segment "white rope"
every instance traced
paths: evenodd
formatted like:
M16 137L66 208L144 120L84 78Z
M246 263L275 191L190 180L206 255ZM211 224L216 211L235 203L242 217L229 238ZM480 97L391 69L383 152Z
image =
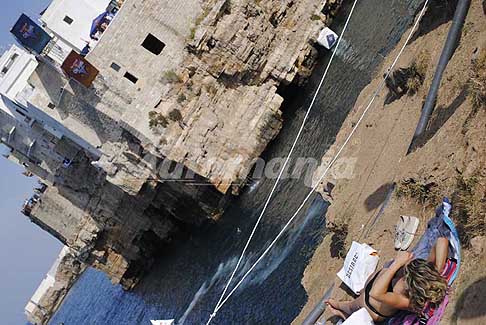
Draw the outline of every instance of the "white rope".
M358 127L361 123L378 95L383 90L386 81L400 58L423 16L430 0L426 0L423 9L422 9L418 18L412 28L406 41L397 56L388 70L385 77L373 94L369 103L351 132L333 159L318 180L316 184L308 194L302 203L277 236L262 254L225 298L217 307L211 316L207 324L214 318L221 308L244 281L246 278L268 253L284 233L305 205L335 162L354 134Z
M320 90L321 89L338 49L341 43L343 35L346 30L351 17L358 0L355 0L352 8L347 19L342 32L340 36L322 77L311 102L308 108L296 137L294 141L287 157L279 172L278 176L273 186L261 212L254 226L234 269L215 307L215 312L216 312L228 289L245 255L248 248L269 204L287 166L299 140L304 128L309 115L314 105ZM207 323L209 325L215 313L213 313Z

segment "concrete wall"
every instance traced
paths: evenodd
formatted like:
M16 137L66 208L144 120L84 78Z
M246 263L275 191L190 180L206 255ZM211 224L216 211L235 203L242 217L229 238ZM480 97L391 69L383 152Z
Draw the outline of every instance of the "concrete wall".
M46 63L41 63L30 77L29 82L33 89L30 93L30 96L23 99L28 103L36 118L58 129L67 136L74 139L82 146L91 152L99 151L95 148L101 145L103 141L98 134L103 131L98 129L104 127L95 125L88 119L83 119L82 116L74 114L76 111L81 113L90 111L82 103L82 99L70 100L68 104L64 99L68 97L72 98L76 97L70 92L69 80L58 70Z
M126 0L118 14L103 35L97 46L88 54L87 59L98 69L108 84L118 92L125 94L132 98L131 104L125 107L122 120L146 136L152 136L148 126L148 113L159 101L162 93L167 86L161 80L166 72L175 70L182 61L185 54L184 48L196 19L201 13L200 1L196 0L175 1L169 0L148 0L144 1ZM143 47L142 44L149 33L153 35L165 44L163 51L157 56ZM124 77L126 71L139 79L135 84ZM110 67L114 63L120 67L119 72Z
M59 194L58 189L54 187L49 187L47 191L43 194L40 202L36 204L31 214L31 220L45 230L58 239L66 245L77 250L85 247L93 238L91 233L89 238L81 238L83 232L89 225L92 219L88 217L82 208L74 204L67 198Z

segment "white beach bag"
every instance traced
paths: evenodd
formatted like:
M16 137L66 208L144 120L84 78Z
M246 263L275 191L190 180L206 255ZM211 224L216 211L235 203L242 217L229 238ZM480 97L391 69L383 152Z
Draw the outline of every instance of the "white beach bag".
M376 269L379 259L379 257L376 250L366 244L361 244L354 241L346 257L343 268L336 274L351 290L357 294L363 289L368 278Z

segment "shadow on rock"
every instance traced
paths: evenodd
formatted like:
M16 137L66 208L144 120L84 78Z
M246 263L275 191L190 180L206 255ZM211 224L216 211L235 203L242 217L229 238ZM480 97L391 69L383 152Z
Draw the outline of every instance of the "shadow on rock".
M472 284L462 293L458 301L455 309L453 318L455 323L462 320L463 321L468 320L472 321L477 318L486 316L486 299L483 298L486 297L486 277L483 277Z
M410 41L413 42L422 36L426 35L436 29L442 25L451 21L454 15L458 0L432 0L421 22L420 22L418 30L417 30Z
M382 185L369 196L367 198L364 203L367 210L367 211L371 211L381 206L381 205L385 200L390 190L394 185L393 183L387 183Z
M466 88L463 88L459 94L449 106L445 107L440 106L435 109L427 128L424 134L416 140L413 150L423 147L427 142L435 136L435 135L442 127L453 115L460 106L466 101L468 92Z

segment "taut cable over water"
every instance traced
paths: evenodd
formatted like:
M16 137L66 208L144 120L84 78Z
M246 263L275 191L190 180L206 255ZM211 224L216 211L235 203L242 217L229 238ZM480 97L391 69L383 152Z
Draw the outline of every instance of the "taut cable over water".
M261 212L256 222L234 269L220 297L210 318L206 324L209 325L217 312L228 289L243 259L256 231L257 230L269 204L286 168L295 149L303 131L307 120L312 110L320 90L322 87L334 58L341 43L345 32L352 16L358 0L355 0L347 19L342 32L335 47L333 52L311 102L307 110L301 125L290 150L280 170L277 178L273 186Z
M429 0L426 0L423 7L410 32L405 42L393 62L390 66L383 80L378 86L374 92L368 104L350 133L336 154L303 201L300 206L271 243L235 286L223 300L223 298L243 258L247 248L258 226L271 198L281 176L297 143L309 113L316 98L317 92L305 117L296 139L279 175L261 214L253 230L236 267L217 305L206 324L209 325L217 313L228 300L245 280L247 277L268 253L273 248L276 243L287 230L327 174L351 139L372 106L376 98L385 86L385 83L391 74L418 26L429 4ZM321 87L330 65L338 47L336 47L318 89ZM356 0L346 22L344 30L339 39L340 41L350 19L357 1Z

